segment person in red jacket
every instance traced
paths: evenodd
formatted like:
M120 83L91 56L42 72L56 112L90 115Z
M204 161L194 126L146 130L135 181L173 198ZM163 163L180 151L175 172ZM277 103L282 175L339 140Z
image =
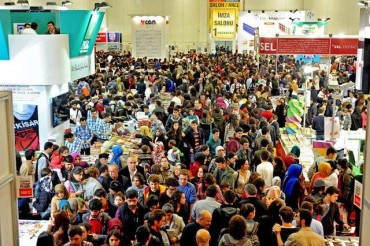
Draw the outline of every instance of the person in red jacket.
M274 114L273 111L273 107L269 105L266 110L260 113L260 116L266 118L266 121L269 122L270 122L271 118L273 118Z
M240 148L240 140L242 136L243 132L243 129L241 127L237 127L235 130L234 137L230 138L230 140L226 147L227 152L232 152L236 153Z

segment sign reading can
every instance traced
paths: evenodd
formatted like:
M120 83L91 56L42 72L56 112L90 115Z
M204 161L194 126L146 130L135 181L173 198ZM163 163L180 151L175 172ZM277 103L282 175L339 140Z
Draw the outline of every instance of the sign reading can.
M148 25L155 25L156 23L156 21L154 20L141 20L141 24L145 25L143 24Z

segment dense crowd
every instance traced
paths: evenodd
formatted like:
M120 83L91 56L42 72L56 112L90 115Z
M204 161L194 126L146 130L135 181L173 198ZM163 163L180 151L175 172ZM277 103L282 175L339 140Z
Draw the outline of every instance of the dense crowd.
M324 238L335 233L334 220L340 227L349 228L350 223L359 227L359 210L353 207L353 184L355 179L361 181L362 175L355 176L350 162L345 157L347 151L343 137L327 150L326 155L315 160L305 177L304 168L300 163L300 148L295 145L283 159L274 153L285 125L288 101L299 96L299 88L305 86L311 93L311 103L308 107L306 125L316 130L318 140L323 138L324 116L339 115L343 131L366 127L366 101L362 93L351 91L348 96L334 105L334 95L341 93L338 89L330 87L330 80L336 80L340 85L355 80L355 57L333 58L329 72L312 63L316 69L311 78L305 78L303 69L306 64L292 56L265 56L257 58L247 54L234 54L218 49L216 54L177 54L169 59L135 59L128 53L96 52L96 74L70 84L70 117L71 129L65 129L65 146L57 146L49 142L45 143L43 151L37 159L34 150L25 151L26 161L18 168L20 175L34 175L36 183L33 206L40 218L51 220L49 232L54 233L52 237L46 232L39 236L40 243L53 239L56 245L187 245L324 245ZM141 143L124 156L121 145L114 145L109 153L100 153L94 165L83 162L83 155L90 155L92 146L114 138L139 139ZM20 201L20 218L31 218L26 199ZM127 127L127 122L135 122L137 128ZM343 222L342 211L349 215ZM355 209L356 215L353 222L351 215Z

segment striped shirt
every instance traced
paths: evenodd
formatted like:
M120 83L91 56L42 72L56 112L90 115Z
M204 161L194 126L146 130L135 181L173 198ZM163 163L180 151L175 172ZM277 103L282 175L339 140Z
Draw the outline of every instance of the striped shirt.
M81 151L82 146L83 144L82 140L75 136L75 137L73 142L69 142L67 139L65 142L65 146L68 147L70 154L76 153L80 153Z
M98 118L95 120L91 118L88 118L87 121L87 126L92 130L93 134L96 134L97 130L97 129L100 125L104 123L100 118Z
M99 122L99 124L96 128L96 132L97 138L105 140L107 140L111 137L109 135L107 136L101 134L109 132L110 134L110 125L109 123L105 123L102 119L100 124Z
M93 137L93 133L90 127L87 126L83 127L80 125L76 127L75 132L75 136L82 140L84 142L82 146L83 149L86 149L90 148L90 143ZM90 142L87 144L85 144L85 142Z

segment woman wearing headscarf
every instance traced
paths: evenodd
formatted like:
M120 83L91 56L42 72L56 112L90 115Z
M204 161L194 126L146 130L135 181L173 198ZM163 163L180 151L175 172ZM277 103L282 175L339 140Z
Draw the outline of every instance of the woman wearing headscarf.
M289 206L295 211L299 208L299 200L302 192L301 190L300 177L302 174L302 166L298 164L292 164L288 169L287 173L283 182L283 192L285 193L286 197L286 205Z
M142 145L145 145L150 146L150 142L152 142L153 138L153 136L150 131L148 126L141 126L139 129L142 136L141 135L142 140L141 141Z
M332 168L330 164L326 162L323 162L318 165L318 172L315 173L312 177L310 184L310 191L313 190L315 180L319 178L321 178L325 180L327 180L327 179L332 172Z
M119 169L123 168L122 164L124 163L123 152L123 150L121 146L119 145L114 145L112 149L113 156L110 162L110 164L116 164L119 168Z

